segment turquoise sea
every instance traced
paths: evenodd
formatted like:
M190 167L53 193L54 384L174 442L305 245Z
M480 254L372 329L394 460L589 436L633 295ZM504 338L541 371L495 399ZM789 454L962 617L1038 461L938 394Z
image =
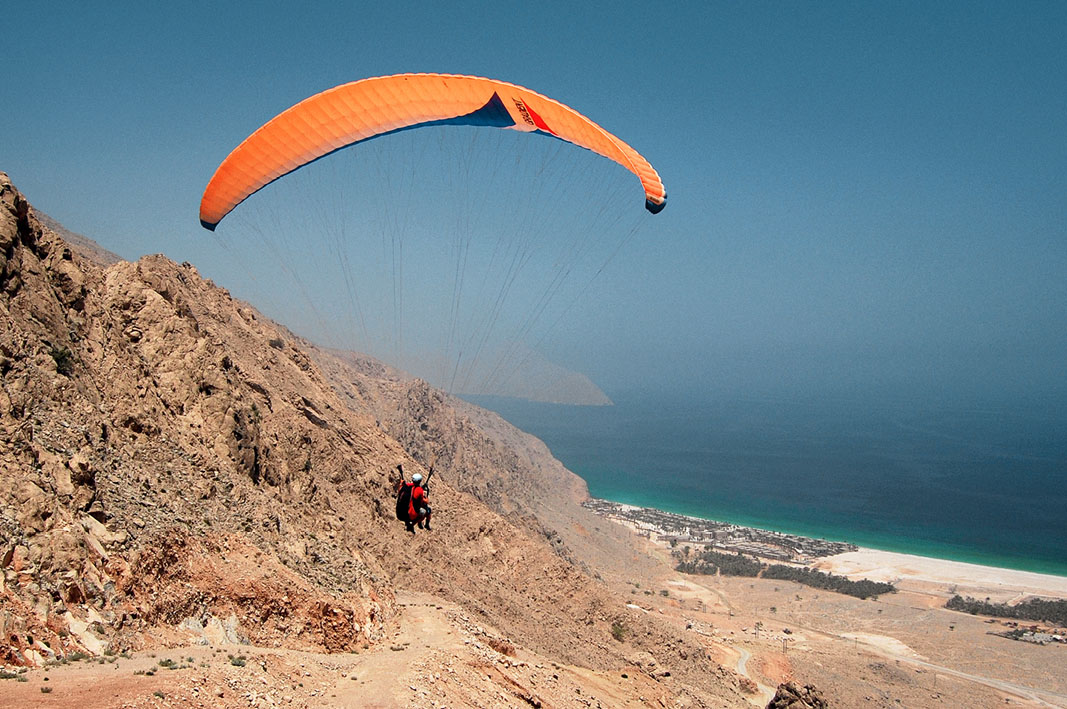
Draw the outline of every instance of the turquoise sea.
M585 479L593 496L667 511L816 537L847 541L873 548L1067 576L1067 419L1061 406L929 406L906 402L826 401L724 398L690 401L638 394L613 396L616 406L592 407L545 404L492 397L465 397L496 412L516 426L542 439L567 467Z

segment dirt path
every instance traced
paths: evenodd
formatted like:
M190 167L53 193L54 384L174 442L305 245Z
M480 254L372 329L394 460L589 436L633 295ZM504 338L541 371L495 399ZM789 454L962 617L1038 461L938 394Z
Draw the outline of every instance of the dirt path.
M858 641L865 645L867 650L897 661L923 668L942 675L949 676L983 685L1017 697L1032 701L1043 707L1067 708L1067 695L1049 690L1039 689L1016 683L972 674L933 663L917 658L914 652L908 649L906 653L898 652L882 643L872 642L862 638Z
M433 653L462 656L465 647L463 631L448 618L458 609L424 594L400 593L397 599L404 607L395 636L369 650L347 654L326 654L239 645L174 647L144 651L121 657L93 658L28 670L20 676L26 681L6 680L0 687L0 707L78 707L82 709L157 707L176 705L207 708L246 707L269 709L276 707L361 707L386 709L415 706L433 706L432 685L428 686L424 676L416 680L416 668L425 667Z
M367 709L391 709L409 706L413 692L418 691L411 675L413 667L421 665L435 651L459 652L464 646L446 615L446 607L437 599L423 594L405 593L397 596L404 609L400 629L391 640L366 653L360 655L348 668L347 676L337 680L334 693L338 707L363 707Z
M720 615L733 617L735 610L728 596L721 591L696 582L689 578L678 573L673 573L663 578L662 582L670 589L670 595L685 604L688 613L693 613L695 609L701 616ZM737 655L735 667L738 674L754 682L758 689L758 694L747 696L748 701L756 706L765 707L774 696L776 689L761 682L764 678L757 672L750 672L747 666L748 660L752 658L752 652L726 639L712 640L709 636L705 636L705 643L717 645L727 653Z
M736 671L741 675L748 678L757 684L759 695L748 697L749 701L756 706L763 707L767 705L773 698L775 694L775 689L760 683L757 678L750 675L747 668L747 662L752 656L751 652L744 648L740 647L735 647L739 655L736 665Z
M449 603L425 594L400 592L397 599L402 608L393 636L359 653L328 654L238 645L159 648L118 657L80 659L71 663L33 669L0 684L0 709L34 707L93 709L160 709L174 705L199 709L427 709L473 707L480 709L511 709L522 706L564 707L575 706L633 708L670 705L673 695L670 684L627 666L613 671L597 671L558 663L512 644L500 632Z

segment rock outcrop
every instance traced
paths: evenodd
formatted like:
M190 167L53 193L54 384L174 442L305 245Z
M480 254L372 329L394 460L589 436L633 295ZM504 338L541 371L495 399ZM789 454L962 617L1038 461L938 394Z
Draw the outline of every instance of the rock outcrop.
M767 705L767 709L826 709L829 705L818 690L809 684L801 687L792 682L787 682L779 686L771 702Z

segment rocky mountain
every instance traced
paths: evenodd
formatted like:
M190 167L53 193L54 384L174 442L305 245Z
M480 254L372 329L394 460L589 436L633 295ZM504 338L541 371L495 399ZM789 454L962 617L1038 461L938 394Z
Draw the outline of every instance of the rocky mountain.
M662 706L744 706L737 675L714 664L701 644L648 613L635 611L609 581L654 563L619 529L595 519L578 506L586 488L535 440L495 417L360 355L328 351L301 340L199 275L194 267L152 255L133 263L94 256L45 225L4 174L0 177L0 664L34 665L78 653L97 655L209 642L322 653L364 652L388 644L410 610L396 598L418 592L456 609L454 617L493 636L505 661L520 648L550 663L575 667L575 686L554 694L531 668L498 678L488 695L477 656L456 654L455 705L485 706L477 697L502 695L498 705L556 706L598 672L640 676ZM410 472L433 470L434 530L411 535L393 518L392 471L399 462Z
M74 251L84 258L105 267L121 260L118 255L101 247L95 242L82 234L71 231L65 227L61 223L39 210L35 210L35 215L43 228L56 234Z

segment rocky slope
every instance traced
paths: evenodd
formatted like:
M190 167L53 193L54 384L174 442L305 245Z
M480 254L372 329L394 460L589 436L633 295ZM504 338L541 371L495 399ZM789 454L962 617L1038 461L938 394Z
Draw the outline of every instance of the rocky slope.
M194 267L154 255L133 263L91 257L41 224L26 201L0 172L0 567L0 663L33 664L82 650L94 654L185 643L239 642L264 647L347 653L381 646L403 615L395 595L403 588L433 594L506 633L500 641L527 648L550 661L601 671L625 669L651 679L678 706L744 705L736 676L711 662L700 644L648 614L636 613L596 577L601 573L623 575L631 564L647 563L619 530L605 529L576 506L585 488L536 442L498 419L366 359L314 349L198 275ZM412 472L436 463L434 532L410 537L392 517L391 473L398 462Z
M620 579L633 573L635 566L652 573L652 559L635 551L630 534L615 525L605 525L597 516L577 505L589 495L585 483L554 458L542 441L511 426L497 415L451 396L356 353L323 350L304 340L300 345L315 359L343 401L353 409L372 412L381 426L425 467L434 466L439 478L472 495L535 536L543 536L561 556L594 574L613 574Z

